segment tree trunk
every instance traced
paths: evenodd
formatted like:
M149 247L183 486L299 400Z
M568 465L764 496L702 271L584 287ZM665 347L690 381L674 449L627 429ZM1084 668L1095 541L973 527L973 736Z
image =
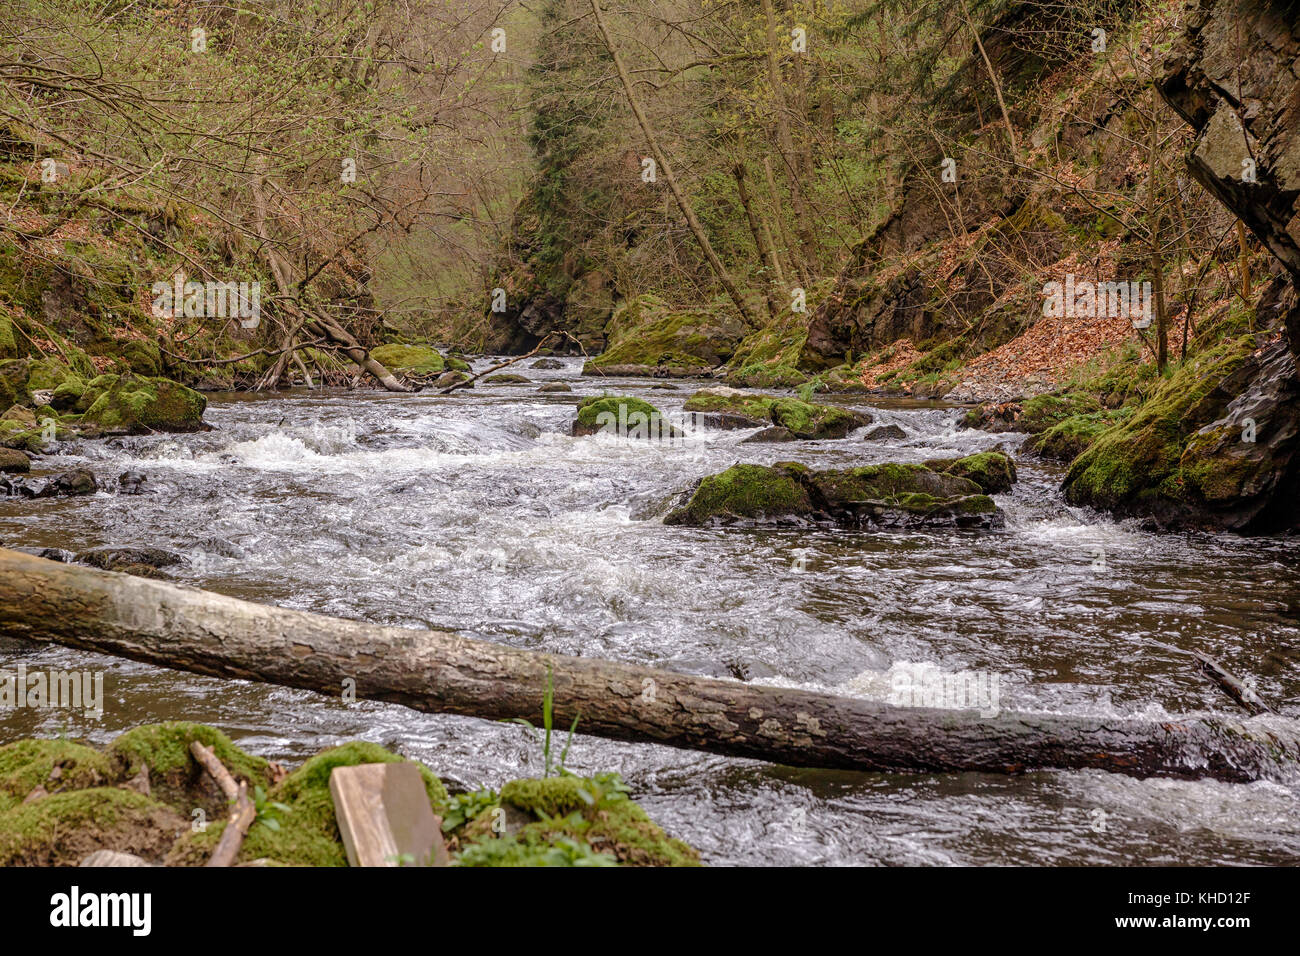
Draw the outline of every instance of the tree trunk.
M635 94L633 84L611 35L606 26L598 0L589 0L596 24L603 41L611 56L631 109L645 137L657 164L690 229L712 269L744 319L753 328L759 324L734 281L714 250L701 224L680 188L666 156Z
M762 0L762 9L766 24L767 38L767 64L776 120L777 146L789 179L791 200L794 207L797 231L803 244L803 261L811 267L817 263L817 244L800 178L799 161L789 123L788 103L780 67L776 54L778 36L772 0Z
M764 156L763 161L764 175L777 232L785 255L785 262L782 273L799 277L807 288L809 284L808 276L800 264L786 227L784 213L769 156ZM788 287L784 294L791 294Z
M785 294L781 273L766 225L762 221L758 210L753 202L745 179L746 173L744 161L737 161L733 167L733 173L736 180L739 198L746 215L760 258L764 263L768 274L768 306L771 317L775 320L780 314L782 309L782 299Z
M1164 721L1005 713L986 719L971 711L907 708L823 693L690 676L621 663L526 651L440 632L387 627L265 606L174 584L54 562L0 548L0 634L94 651L196 673L269 682L339 696L350 679L358 697L384 701L426 712L444 712L498 720L539 718L548 669L553 672L555 722L594 736L683 747L798 766L893 772L1017 772L1040 769L1101 769L1138 777L1159 776L1247 781L1284 775L1300 753L1300 741L1291 722L1270 718L1170 718Z

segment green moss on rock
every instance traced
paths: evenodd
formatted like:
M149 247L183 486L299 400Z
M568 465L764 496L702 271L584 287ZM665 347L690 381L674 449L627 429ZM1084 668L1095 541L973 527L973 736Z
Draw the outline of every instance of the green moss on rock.
M692 525L729 524L739 522L771 522L807 517L815 508L807 490L795 477L785 471L764 466L739 464L733 466L722 473L706 477L695 487L687 503L666 516L663 523L670 525Z
M662 412L654 405L637 397L601 395L588 397L581 400L577 408L577 414L570 431L575 436L593 435L603 431L620 434L630 437L652 438L657 437L679 437L683 434L668 422Z
M668 525L765 524L795 524L809 522L830 522L849 528L906 528L932 526L998 527L1003 519L995 504L972 479L934 471L922 465L890 463L856 468L817 471L795 462L781 462L773 466L737 465L717 475L706 477L692 490L686 503L668 514L663 521Z
M1073 463L1065 479L1064 490L1069 502L1128 512L1158 512L1195 505L1208 494L1221 497L1235 467L1244 471L1254 466L1242 466L1239 459L1216 463L1197 459L1196 450L1207 447L1190 441L1193 434L1220 414L1241 385L1231 381L1251 357L1255 344L1254 336L1248 335L1224 342L1190 360L1160 384L1151 396L1128 419L1101 433ZM1185 465L1183 452L1193 451Z
M371 349L370 356L391 371L419 375L437 374L445 370L446 362L441 354L430 346L398 344L388 344Z
M1017 479L1014 461L1003 452L991 451L953 459L940 459L925 461L925 466L935 471L968 479L976 484L986 494L995 494L1009 491Z
M206 398L198 392L168 379L145 377L130 373L119 376L99 376L88 385L99 394L83 415L83 424L94 424L105 434L135 434L153 431L183 432L200 430L203 426L202 418L206 405Z
M797 438L807 440L822 440L842 438L855 429L871 423L873 418L868 414L831 405L810 403L797 398L745 393L732 389L713 388L696 391L683 406L685 412L734 415L749 419L755 426L768 424L786 428Z
M675 310L657 296L643 295L630 300L615 311L606 328L609 345L605 352L585 363L582 374L603 374L692 376L704 373L724 363L733 353L737 345L750 329L740 320L714 310Z

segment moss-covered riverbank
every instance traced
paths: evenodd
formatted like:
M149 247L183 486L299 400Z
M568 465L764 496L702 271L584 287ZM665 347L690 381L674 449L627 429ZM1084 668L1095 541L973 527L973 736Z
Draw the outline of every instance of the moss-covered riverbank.
M229 808L222 793L189 752L192 740L208 746L232 775L247 782L259 813L243 844L237 862L250 865L343 866L348 862L336 821L328 782L334 767L402 761L406 759L373 743L355 741L320 752L291 771L242 750L218 729L185 721L141 726L118 736L104 751L66 739L27 739L0 746L0 866L75 865L98 849L134 854L153 864L196 866L205 864L221 836ZM631 798L629 789L615 773L586 778L567 775L512 781L500 789L450 795L432 769L417 763L433 812L439 816L454 866L698 865L696 850L666 835Z

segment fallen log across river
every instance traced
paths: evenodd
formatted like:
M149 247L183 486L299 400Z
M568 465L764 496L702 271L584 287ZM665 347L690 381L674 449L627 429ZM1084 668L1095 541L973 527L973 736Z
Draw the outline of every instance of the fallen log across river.
M578 732L616 740L659 744L794 766L906 773L977 772L1006 774L1038 770L1098 769L1137 777L1211 778L1235 782L1288 777L1300 761L1300 734L1295 721L1270 715L1247 717L1211 714L1156 719L1006 712L907 707L835 694L694 676L618 662L524 650L446 632L382 626L257 604L187 586L36 558L0 548L0 635L72 647L199 674L266 682L340 697L349 688L360 698L399 704L423 712L539 722L548 678L553 682L553 723L565 729L579 718Z

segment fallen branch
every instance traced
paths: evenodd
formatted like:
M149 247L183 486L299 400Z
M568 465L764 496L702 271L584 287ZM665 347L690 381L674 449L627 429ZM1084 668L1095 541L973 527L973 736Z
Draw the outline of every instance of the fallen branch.
M537 719L548 678L553 673L553 720L566 727L580 714L585 734L625 741L656 743L790 765L867 771L1016 773L1042 769L1098 769L1139 777L1213 778L1242 782L1293 774L1300 746L1295 722L1274 717L1238 719L1212 715L1159 720L1002 712L987 718L974 711L897 707L871 700L681 674L623 663L526 651L444 632L388 627L260 605L189 587L67 564L0 549L0 635L74 647L200 674L273 683L337 696L352 688L358 697L399 704L424 712L457 714L496 720Z
M556 332L551 332L542 338L534 349L528 353L520 355L476 374L462 381L440 390L439 394L447 394L455 390L468 387L475 381L484 376L492 373L538 354Z
M198 741L192 741L190 745L191 753L218 785L232 805L231 816L206 867L229 867L234 863L247 833L256 820L256 807L247 794L247 782L242 780L237 783L212 750Z
M1199 668L1217 684L1228 696L1253 716L1265 713L1276 714L1275 710L1263 701L1253 689L1226 669L1218 661L1199 651L1190 651L1191 655L1197 660Z

